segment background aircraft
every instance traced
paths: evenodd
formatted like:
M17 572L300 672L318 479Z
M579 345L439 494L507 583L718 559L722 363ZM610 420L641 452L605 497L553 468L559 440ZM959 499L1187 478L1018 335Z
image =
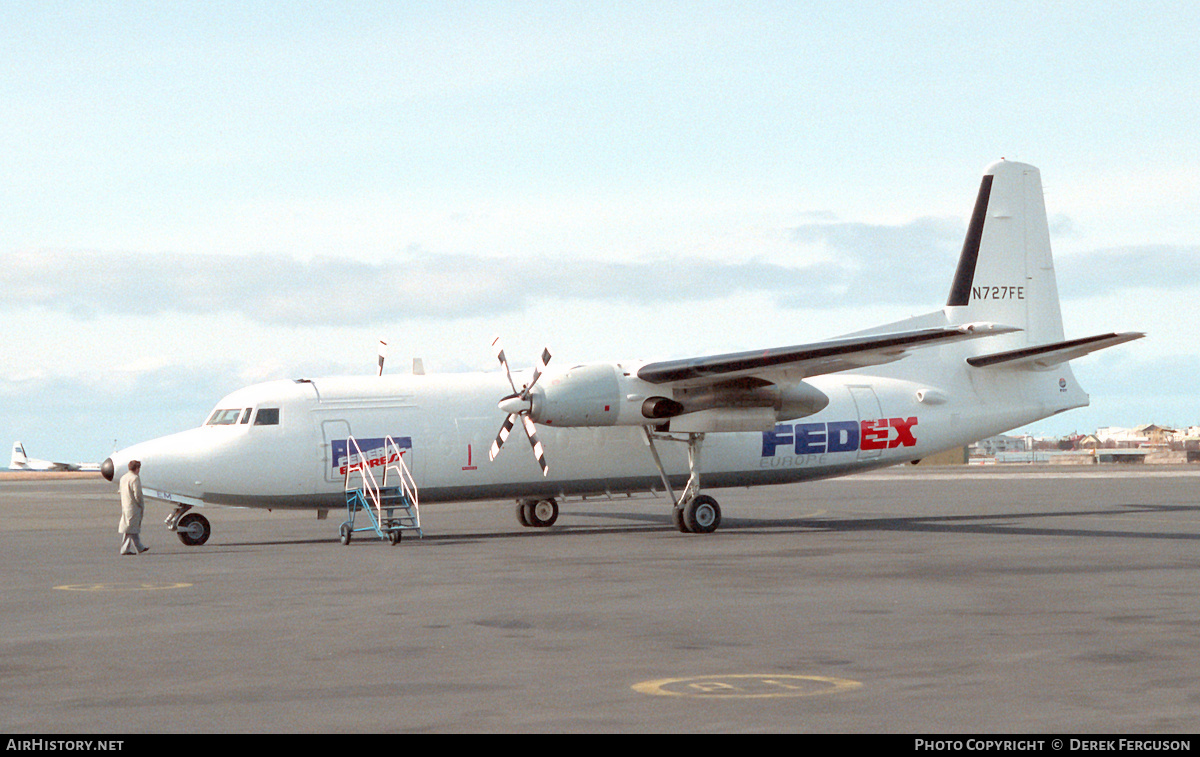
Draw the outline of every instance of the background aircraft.
M95 471L100 469L100 464L92 463L65 463L29 458L26 454L22 442L16 441L13 445L9 469L14 470L53 471Z
M533 527L553 525L561 497L663 491L681 532L710 533L721 524L721 507L700 485L716 488L784 483L842 475L915 460L1089 403L1067 361L1141 336L1137 333L1111 333L1065 340L1039 170L1003 159L985 170L946 305L934 312L829 340L745 352L657 362L631 361L550 367L552 353L545 349L532 370L512 372L505 351L494 342L501 370L493 373L340 377L268 382L241 389L223 398L202 427L121 449L102 464L102 473L111 481L130 459L141 459L144 494L178 505L168 523L186 543L204 543L211 530L206 518L186 511L201 504L330 510L344 505L347 474L354 465L380 470L403 460L425 503L450 500L516 498L519 521ZM533 456L501 452L507 438L519 425Z

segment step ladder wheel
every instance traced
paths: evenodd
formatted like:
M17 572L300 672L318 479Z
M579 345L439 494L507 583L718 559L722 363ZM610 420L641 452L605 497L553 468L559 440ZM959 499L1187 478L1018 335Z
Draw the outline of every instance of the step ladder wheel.
M522 526L527 527L531 526L526 514L527 507L531 506L532 503L523 500L517 502L516 509L516 515L517 519Z
M343 523L340 527L339 532L340 536L340 540L343 545L349 545L351 541L351 537L352 531L349 523Z
M397 529L392 530L388 531L388 540L392 545L396 545L400 543L402 539L402 534L401 530Z

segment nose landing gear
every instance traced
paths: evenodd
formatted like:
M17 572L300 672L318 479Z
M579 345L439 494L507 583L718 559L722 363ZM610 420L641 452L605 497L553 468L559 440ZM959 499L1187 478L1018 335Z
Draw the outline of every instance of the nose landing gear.
M204 516L197 513L187 513L193 506L180 504L165 520L168 530L174 531L183 544L189 546L197 546L205 544L211 535L211 527L209 521Z

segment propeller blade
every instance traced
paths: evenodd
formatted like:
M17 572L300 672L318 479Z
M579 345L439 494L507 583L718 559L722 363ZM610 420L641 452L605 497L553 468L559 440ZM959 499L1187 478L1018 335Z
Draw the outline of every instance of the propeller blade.
M503 367L509 382L515 394L519 393L515 386L509 365L499 336L496 336L493 341L492 344L499 362Z
M522 414L521 418L535 457L542 470L544 476L548 475L548 466L542 445L537 436L535 425L527 414Z
M500 449L507 439L511 431L515 424L517 416L516 414L509 414L503 424L496 438L491 445L489 452L489 459L494 461Z
M522 399L528 399L531 390L545 370L551 358L551 354L548 348L543 348L537 365L534 369L532 379L529 384L522 393Z

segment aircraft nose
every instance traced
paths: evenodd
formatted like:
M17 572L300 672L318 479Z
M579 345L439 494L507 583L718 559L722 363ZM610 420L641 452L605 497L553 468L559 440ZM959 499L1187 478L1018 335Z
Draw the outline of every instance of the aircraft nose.
M111 457L105 459L101 465L100 470L103 477L110 482L113 480L115 467Z

